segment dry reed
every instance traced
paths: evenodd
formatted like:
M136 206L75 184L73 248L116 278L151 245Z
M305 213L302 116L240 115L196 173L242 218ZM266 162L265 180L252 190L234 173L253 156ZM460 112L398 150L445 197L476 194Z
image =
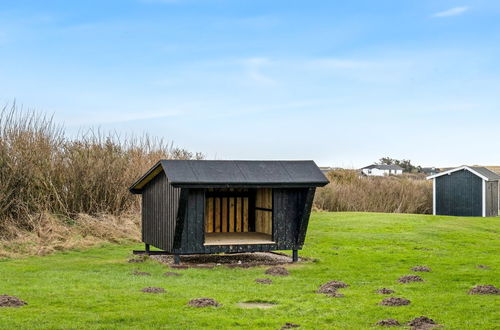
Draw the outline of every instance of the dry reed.
M39 115L34 112L18 110L15 104L0 109L0 239L12 239L18 236L18 231L27 232L35 232L47 227L47 218L54 217L60 220L68 226L74 224L81 227L85 221L81 214L89 214L95 219L103 219L102 214L117 216L138 211L138 198L128 193L128 186L145 171L160 159L183 159L202 158L201 154L194 154L158 139L153 139L146 135L140 138L121 138L116 135L90 130L75 139L68 138L63 127L55 125L50 117Z
M317 191L314 203L315 208L319 210L332 211L353 211L372 212L405 213L427 214L432 213L432 183L415 177L404 176L376 177L361 177L356 170L336 170L327 173L330 183Z

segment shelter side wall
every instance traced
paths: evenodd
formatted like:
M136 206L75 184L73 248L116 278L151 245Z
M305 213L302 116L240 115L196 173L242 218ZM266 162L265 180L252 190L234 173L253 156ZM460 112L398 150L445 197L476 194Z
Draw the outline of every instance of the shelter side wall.
M436 198L436 215L467 216L482 216L482 179L467 170L463 170L436 178Z
M274 241L277 242L277 249L291 249L300 248L297 244L299 229L306 201L307 194L309 190L307 188L303 189L274 189L273 200L274 217L273 236Z
M181 188L175 188L170 185L165 174L161 172L145 186L142 196L142 241L146 243L166 251L172 251L173 247L175 229L177 212Z
M486 182L486 215L487 217L498 216L499 206L499 198L498 185L498 181L494 181L490 182Z

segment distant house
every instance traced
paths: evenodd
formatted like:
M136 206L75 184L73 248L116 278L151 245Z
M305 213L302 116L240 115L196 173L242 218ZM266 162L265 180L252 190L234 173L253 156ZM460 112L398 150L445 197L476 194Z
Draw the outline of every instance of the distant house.
M423 167L425 168L421 168L421 172L427 175L434 175L440 173L440 169L439 169L435 167Z
M337 168L331 167L319 167L319 168L323 174L325 174L336 169Z
M397 175L401 175L403 172L403 168L399 166L395 165L376 164L372 164L374 165L367 166L361 169L362 173L363 174L367 176L378 176Z

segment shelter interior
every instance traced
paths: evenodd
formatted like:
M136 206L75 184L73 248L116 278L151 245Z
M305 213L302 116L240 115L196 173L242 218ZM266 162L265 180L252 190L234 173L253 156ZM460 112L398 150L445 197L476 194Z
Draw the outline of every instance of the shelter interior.
M261 244L274 244L273 238L273 188L244 189L228 188L222 188L220 189L207 189L205 197L205 238L204 245L238 245Z

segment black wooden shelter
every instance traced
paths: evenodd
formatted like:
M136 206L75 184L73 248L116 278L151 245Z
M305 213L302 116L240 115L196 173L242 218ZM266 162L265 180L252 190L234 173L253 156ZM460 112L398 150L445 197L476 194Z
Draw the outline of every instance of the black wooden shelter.
M220 161L198 160L161 160L129 188L132 193L142 194L142 238L148 253L150 245L160 249L165 253L174 254L178 262L178 255L189 254L247 252L281 250L293 250L294 260L297 260L297 251L303 246L316 187L327 185L328 181L313 161Z
M499 206L499 184L500 176L484 167L463 166L458 168L453 169L427 177L433 180L433 214L438 215L469 216L485 217L498 216Z

